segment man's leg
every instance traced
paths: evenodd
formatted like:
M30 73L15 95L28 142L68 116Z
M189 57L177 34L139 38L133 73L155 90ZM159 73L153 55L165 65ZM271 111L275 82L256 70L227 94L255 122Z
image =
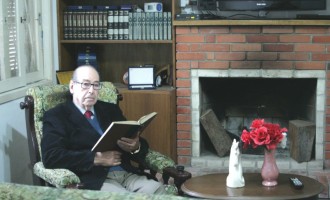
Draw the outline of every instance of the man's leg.
M152 179L147 179L147 177L138 175L124 171L114 171L108 173L108 176L106 180L101 189L102 190L113 191L122 192L126 191L142 193L155 194L177 194L177 189L169 186L170 185L165 185Z
M142 176L131 173L127 173L122 183L122 185L130 191L135 192L153 194L167 194L165 185L152 179L148 179L146 176Z
M122 186L119 182L123 179L123 174L119 172L115 171L111 172L109 172L107 178L103 184L103 185L100 190L102 191L117 192L130 192Z

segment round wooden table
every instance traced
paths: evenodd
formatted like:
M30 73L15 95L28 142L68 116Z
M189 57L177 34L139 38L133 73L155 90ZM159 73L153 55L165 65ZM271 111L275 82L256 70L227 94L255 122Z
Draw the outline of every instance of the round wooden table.
M217 173L194 177L188 180L182 184L181 188L184 193L189 196L196 197L212 199L250 199L252 200L263 199L261 200L270 199L274 200L279 199L318 199L318 194L322 192L324 188L322 184L316 180L306 176L297 175L293 174L280 174L278 180L278 186L268 187L261 185L262 179L260 173L244 173L243 175L245 179L245 186L241 188L230 188L226 186L226 179L228 174L222 173ZM289 181L289 177L296 177L301 180L304 185L304 188L299 190L294 188Z

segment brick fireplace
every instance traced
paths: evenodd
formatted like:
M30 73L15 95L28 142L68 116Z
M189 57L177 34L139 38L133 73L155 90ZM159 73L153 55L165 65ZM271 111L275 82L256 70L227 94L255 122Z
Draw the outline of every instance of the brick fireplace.
M176 60L177 112L177 141L178 163L183 165L210 168L228 168L228 157L221 158L214 154L203 151L201 144L201 126L199 121L201 113L205 106L201 104L202 93L201 81L208 78L225 79L268 79L277 79L278 81L290 79L300 80L305 79L311 79L315 81L315 99L313 109L305 112L312 112L310 119L316 123L315 157L309 162L298 163L289 157L277 160L280 169L302 170L330 168L330 132L329 125L330 121L328 107L330 103L327 97L327 92L329 86L327 69L330 58L329 50L330 46L330 26L303 26L297 25L275 26L262 25L242 26L235 25L203 26L192 26L176 26ZM262 157L255 156L252 160L250 157L243 157L243 165L251 169L260 167L262 163Z

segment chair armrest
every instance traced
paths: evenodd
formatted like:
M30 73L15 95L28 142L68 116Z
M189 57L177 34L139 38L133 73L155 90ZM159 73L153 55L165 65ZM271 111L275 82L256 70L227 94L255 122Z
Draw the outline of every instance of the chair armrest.
M168 167L175 167L175 162L170 158L156 151L149 149L149 151L146 156L145 163L148 168L154 171L162 174L164 169Z
M79 188L80 186L80 181L79 177L69 170L65 169L46 169L43 164L42 162L37 162L34 166L33 168L34 174L41 178L42 179L46 182L58 188Z
M183 166L176 166L174 161L170 158L156 151L149 149L149 151L147 155L146 154L145 164L148 169L150 169L150 173L154 176L158 173L162 174L162 177L165 184L168 184L169 178L172 177L177 190L174 192L178 192L181 196L183 194L181 190L181 186L183 182L184 182L192 176L189 172L185 171Z

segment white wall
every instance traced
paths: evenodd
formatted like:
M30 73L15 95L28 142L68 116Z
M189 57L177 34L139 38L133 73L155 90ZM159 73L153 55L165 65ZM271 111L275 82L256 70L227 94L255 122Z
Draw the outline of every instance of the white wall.
M25 118L25 111L20 109L20 102L24 101L24 97L19 98L0 105L0 169L0 182L9 182L25 184L32 184L32 170L30 164L26 127ZM50 6L46 3L44 4L47 0L43 2L43 10L44 40L44 44L47 48L44 49L45 65L50 67L53 70L45 70L45 77L55 76L54 71L58 69L57 58L57 47L53 45L58 43L56 39L55 42L53 38L58 36L51 33L57 33L56 25L57 26L56 21L52 22L52 19L56 19L55 11L56 7L56 0L48 0L51 4Z
M2 163L0 166L0 182L10 182L28 184L32 184L32 177L31 170L29 166L29 156L27 140L26 134L25 119L24 111L20 109L19 104L23 99L18 99L13 101L0 105L0 112L1 116L0 125L0 163Z

